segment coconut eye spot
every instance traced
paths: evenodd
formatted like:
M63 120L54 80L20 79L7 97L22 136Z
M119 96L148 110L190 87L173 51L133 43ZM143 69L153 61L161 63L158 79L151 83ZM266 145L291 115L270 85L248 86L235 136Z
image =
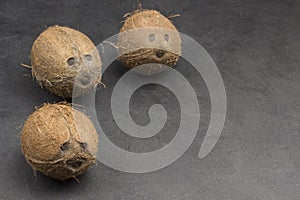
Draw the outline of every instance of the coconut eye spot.
M74 65L76 61L74 57L72 57L68 59L67 62L69 66L73 66Z
M87 149L88 145L87 143L83 142L79 142L80 147L84 149Z
M66 151L69 147L69 142L67 142L63 143L60 147L60 148L62 151Z
M89 55L85 55L85 59L88 61L92 61L93 58L92 55L88 54Z
M169 36L170 35L166 34L164 36L165 41L169 42L167 41L169 41Z
M154 34L150 34L148 37L149 41L151 42L155 40L155 35Z

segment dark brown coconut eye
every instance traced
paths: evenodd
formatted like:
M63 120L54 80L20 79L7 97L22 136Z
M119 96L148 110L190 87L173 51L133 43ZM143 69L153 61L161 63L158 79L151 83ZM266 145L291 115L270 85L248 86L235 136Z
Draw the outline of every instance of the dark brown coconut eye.
M69 147L69 142L66 142L62 144L60 148L62 151L66 151Z
M153 34L151 34L148 36L149 40L150 42L151 40L151 42L155 40L155 35Z
M76 58L72 57L68 59L67 62L69 66L73 66L75 63L75 59Z
M83 142L79 142L79 145L82 147L80 148L87 149L88 145L87 143Z
M156 56L159 58L162 58L164 55L165 54L164 51L160 50L156 52Z
M82 161L67 161L67 165L68 165L74 168L78 168L81 167L82 163Z
M93 59L91 55L89 54L87 55L85 55L85 59L88 61L91 61Z
M168 43L169 39L169 36L170 35L166 34L165 33L164 38Z
M78 168L82 166L83 163L87 161L87 159L85 158L75 158L77 159L72 159L67 161L66 164L74 168Z

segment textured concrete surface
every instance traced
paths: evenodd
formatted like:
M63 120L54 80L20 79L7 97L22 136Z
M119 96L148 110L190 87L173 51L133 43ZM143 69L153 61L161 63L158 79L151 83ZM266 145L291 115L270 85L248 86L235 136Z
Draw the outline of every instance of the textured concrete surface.
M44 1L38 0L30 1L0 0L0 57L1 61L0 84L1 101L0 106L0 145L0 199L83 199L148 200L152 199L173 200L242 200L300 200L300 194L300 74L300 2L295 0L231 0L143 1L143 7L159 9L164 15L182 14L173 20L181 32L191 36L205 47L216 63L223 77L228 97L228 110L226 122L221 138L211 153L206 158L199 160L197 155L209 122L210 102L207 89L201 77L193 72L192 68L183 60L175 67L189 79L194 87L201 104L202 119L198 135L193 144L181 158L171 165L161 170L145 174L132 174L120 172L104 166L100 162L87 173L80 177L80 184L73 180L66 183L58 183L38 173L36 177L20 152L19 133L23 122L35 107L45 102L61 101L61 99L50 94L33 82L28 69L20 67L19 63L29 63L28 57L32 43L39 33L47 26L58 24L76 28L87 34L97 44L108 37L118 32L123 14L132 11L136 6L136 1L113 0L107 1L94 0L86 1ZM109 87L105 90L101 90L97 97L103 100L97 106L100 121L109 132L110 139L123 148L138 152L150 151L159 148L171 140L178 123L178 103L169 91L162 87L151 85L142 88L132 97L131 113L138 124L144 124L148 122L147 107L158 102L166 106L170 119L160 134L149 141L132 140L120 132L114 123L108 107L104 105L110 94L109 90L125 70L117 62L112 64L112 69L103 75L104 83Z

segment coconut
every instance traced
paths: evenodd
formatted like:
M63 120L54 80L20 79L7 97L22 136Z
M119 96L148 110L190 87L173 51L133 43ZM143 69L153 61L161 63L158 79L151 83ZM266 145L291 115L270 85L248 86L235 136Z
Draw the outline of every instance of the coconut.
M84 172L95 162L98 145L98 135L90 119L83 113L72 108L71 105L64 103L58 103L56 104L45 104L28 117L23 127L21 134L21 144L23 153L27 161L33 168L35 170L39 171L48 176L61 181L76 177Z
M31 56L32 74L39 84L40 85L56 95L66 98L72 97L73 86L78 75L80 80L76 82L77 86L76 90L76 94L73 94L73 97L77 97L81 96L96 86L101 80L101 62L98 50L93 43L87 36L80 32L71 28L55 25L44 30L38 37L33 44L31 51Z
M174 66L178 60L181 53L181 42L180 35L177 29L169 19L156 10L137 10L127 16L121 29L120 30L118 38L118 60L124 65L129 68L134 68L141 65L146 66L139 69L143 74L151 75L159 72L163 70L164 66Z

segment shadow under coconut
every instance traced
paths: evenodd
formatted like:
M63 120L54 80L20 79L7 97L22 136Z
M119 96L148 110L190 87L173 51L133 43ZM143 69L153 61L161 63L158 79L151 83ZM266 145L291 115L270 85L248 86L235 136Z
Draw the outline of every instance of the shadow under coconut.
M45 195L53 199L62 199L64 198L69 199L73 199L83 193L88 192L89 184L91 184L93 175L92 172L88 171L81 175L77 177L79 180L71 179L64 182L58 181L48 177L39 172L34 172L32 168L27 164L24 159L24 164L22 168L23 169L23 173L19 181L14 182L22 182L22 186L21 184L20 187L26 188L27 191L23 191L33 199L44 199Z
M34 172L30 166L26 163L25 159L18 159L21 160L20 165L24 172L18 176L18 180L12 181L20 183L16 189L22 192L23 196L27 196L31 199L44 199L47 197L46 199L78 199L83 196L87 199L110 199L110 196L114 190L118 190L121 186L119 183L119 178L122 173L111 169L102 164L98 161L87 171L81 175L77 177L78 180L73 179L63 182L57 181L46 176L36 171L36 177Z
M8 187L14 187L15 191L18 191L18 194L9 194L10 198L14 197L14 199L20 199L20 195L25 196L30 198L28 199L43 199L47 196L52 199L74 199L78 196L82 195L82 193L89 193L89 188L93 185L97 185L95 173L99 171L100 172L99 165L94 165L87 171L81 175L76 178L79 180L71 179L64 182L58 181L48 177L37 171L35 172L32 168L26 161L19 148L12 154L15 154L6 161L14 164L9 166L14 174L8 174L9 180L5 181Z

